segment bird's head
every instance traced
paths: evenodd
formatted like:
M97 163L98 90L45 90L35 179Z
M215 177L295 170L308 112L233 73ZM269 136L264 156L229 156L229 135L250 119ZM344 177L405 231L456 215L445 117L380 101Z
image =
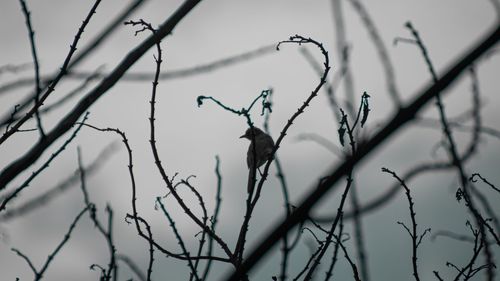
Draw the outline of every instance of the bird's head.
M248 128L245 133L244 135L240 136L240 138L245 138L249 140L251 140L255 137L259 137L257 136L264 134L264 132L258 128L256 127L252 127L254 128Z

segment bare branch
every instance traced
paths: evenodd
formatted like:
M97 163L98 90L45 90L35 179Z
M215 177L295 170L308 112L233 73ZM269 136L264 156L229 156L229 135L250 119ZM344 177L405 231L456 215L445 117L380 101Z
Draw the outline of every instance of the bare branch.
M49 254L47 259L40 270L36 270L36 269L28 257L23 254L18 250L13 248L12 251L16 252L20 256L25 260L33 271L35 276L34 280L37 281L42 279L43 275L48 268L50 264L62 248L68 241L72 232L76 226L77 223L86 211L88 211L92 206L88 205L78 214L71 224L68 231L65 235L63 239L54 250L54 251Z
M75 138L82 126L83 125L79 125L72 134L63 144L58 150L57 149L42 166L34 172L24 181L22 185L15 189L15 191L11 192L7 197L3 199L2 203L0 205L0 212L4 211L8 202L15 198L21 191L28 187L32 180L34 180L41 172L45 170L56 157L63 151L64 151L67 146ZM83 117L83 123L87 119L88 113Z
M309 212L313 207L330 189L335 184L354 166L381 144L385 140L391 136L410 120L414 119L415 115L433 98L452 83L467 67L498 42L500 38L500 26L496 26L494 30L489 33L481 40L468 52L459 59L449 68L444 73L438 81L429 85L420 93L416 97L410 104L401 108L387 124L382 129L363 145L359 148L358 153L349 158L331 173L329 177L319 186L315 185L311 192L304 197L299 206L289 218L284 220L272 230L252 252L238 270L232 273L226 280L238 280L256 264L289 230L306 218Z
M26 20L27 29L28 29L30 43L34 66L35 78L35 93L34 104L38 104L39 102L41 90L40 71L39 62L36 49L35 42L35 33L32 26L31 21L30 13L26 4L25 0L20 0L21 7ZM38 107L35 112L36 119L39 132L41 138L45 137L45 133L42 126L42 122L40 117Z
M60 183L49 189L45 192L22 204L14 208L9 209L0 215L0 221L10 221L10 220L22 217L44 206L46 206L54 199L63 194L79 181L80 172L77 169L75 172L60 182ZM83 168L89 176L97 172L116 151L116 143L113 142L104 148L94 160L92 163L84 167ZM10 195L0 196L0 201L1 201Z
M71 45L70 46L70 50L65 59L62 65L59 73L54 80L51 81L46 90L44 94L40 97L31 110L30 110L8 131L3 134L0 138L0 145L11 136L28 120L33 116L43 104L43 103L54 90L56 86L64 75L67 70L68 66L73 55L75 51L80 38L93 15L96 13L96 10L101 1L102 0L96 0L93 6L79 28ZM0 184L0 190L4 189L4 185ZM49 137L46 136L41 139L43 140Z
M47 133L47 137L42 140L35 145L25 154L5 168L0 174L0 190L3 190L7 184L21 172L31 165L35 160L39 158L43 151L62 135L67 132L83 113L100 97L106 93L122 76L134 63L158 41L168 35L179 22L183 18L201 1L199 0L186 0L161 26L155 34L149 37L126 56L118 66L96 87L89 93L64 117L60 121L51 131Z

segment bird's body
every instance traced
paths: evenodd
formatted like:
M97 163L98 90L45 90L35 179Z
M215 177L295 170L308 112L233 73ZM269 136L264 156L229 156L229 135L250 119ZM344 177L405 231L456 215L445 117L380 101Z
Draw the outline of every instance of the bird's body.
M241 138L245 138L251 140L247 153L247 165L249 169L248 190L249 193L252 193L255 182L256 174L256 170L268 161L273 151L274 147L274 142L272 138L261 130L259 128L253 127L254 128L249 128ZM256 160L254 163L254 158Z

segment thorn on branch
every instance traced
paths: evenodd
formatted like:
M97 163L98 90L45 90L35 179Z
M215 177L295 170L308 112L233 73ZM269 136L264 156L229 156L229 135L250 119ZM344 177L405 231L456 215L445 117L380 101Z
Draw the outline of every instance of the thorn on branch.
M136 30L134 34L134 36L138 36L136 35L144 31L148 30L155 34L156 30L156 29L153 28L151 24L147 22L142 19L140 19L137 21L130 20L125 22L124 21L124 25L130 25L134 26L138 25L142 26L142 29Z

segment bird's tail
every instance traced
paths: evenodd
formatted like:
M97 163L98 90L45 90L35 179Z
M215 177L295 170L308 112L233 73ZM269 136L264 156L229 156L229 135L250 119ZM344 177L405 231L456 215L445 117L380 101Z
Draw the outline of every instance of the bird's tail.
M252 194L253 190L255 186L256 180L256 170L255 170L251 168L249 169L248 178L248 182L247 189L249 194Z

